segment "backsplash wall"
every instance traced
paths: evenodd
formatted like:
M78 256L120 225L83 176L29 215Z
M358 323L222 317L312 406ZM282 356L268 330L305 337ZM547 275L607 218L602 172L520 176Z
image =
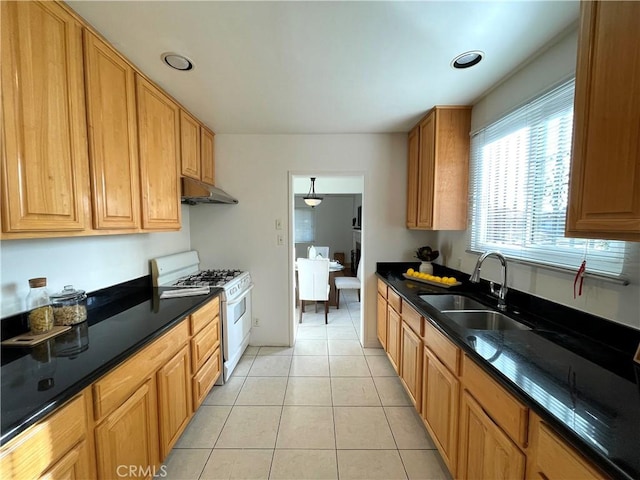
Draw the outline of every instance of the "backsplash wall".
M59 291L66 285L72 284L75 288L92 291L125 281L150 274L149 259L190 249L189 207L182 205L182 230L177 232L61 238L49 239L5 240L0 242L0 302L2 318L24 310L24 301L29 291L28 278L47 277L49 294Z
M632 251L625 269L625 274L631 283L626 286L588 277L584 278L583 295L573 299L573 288L574 272L561 272L510 262L508 266L508 287L521 291L635 328L640 330L640 245L629 242L628 246ZM437 246L443 255L437 262L470 274L474 270L478 255L466 252L468 236L466 232L438 232ZM501 278L500 263L493 259L489 259L482 265L481 278L499 282Z

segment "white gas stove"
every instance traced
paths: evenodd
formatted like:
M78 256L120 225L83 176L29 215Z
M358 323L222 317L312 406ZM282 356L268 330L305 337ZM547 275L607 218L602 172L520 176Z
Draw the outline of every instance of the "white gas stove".
M204 287L205 286L222 288L224 292L220 294L221 306L222 344L224 360L224 371L217 383L223 383L227 381L240 359L249 342L251 327L251 292L253 285L249 272L236 269L214 269L200 270L200 263L197 250L151 259L152 280L154 286L182 288Z

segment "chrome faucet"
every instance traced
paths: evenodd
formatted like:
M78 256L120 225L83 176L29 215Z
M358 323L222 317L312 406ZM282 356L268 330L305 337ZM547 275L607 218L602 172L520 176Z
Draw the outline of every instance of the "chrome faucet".
M482 254L477 261L475 268L469 280L474 283L479 283L480 279L480 273L482 265L485 259L490 256L494 256L499 259L502 266L502 280L499 291L496 289L494 282L490 282L491 294L498 298L498 308L503 311L506 310L506 304L505 300L508 289L507 286L507 262L505 257L498 251L489 251Z

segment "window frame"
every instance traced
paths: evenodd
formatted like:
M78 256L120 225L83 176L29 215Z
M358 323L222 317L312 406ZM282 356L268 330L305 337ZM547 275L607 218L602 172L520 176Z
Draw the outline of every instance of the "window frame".
M562 139L561 148L554 148L554 156L568 155L569 169L565 167L567 185L572 151L571 130L566 138L567 107L570 111L569 123L573 124L573 101L575 81L574 77L562 81L472 133L469 176L469 224L470 232L467 238L467 252L478 253L489 250L500 250L507 258L515 262L574 274L586 255L588 274L628 285L628 280L623 277L629 247L623 242L609 240L570 238L564 235L568 191L559 194L554 191L552 200L564 201L561 209L556 208L547 213L542 207L544 200L544 176L536 178L535 173L545 172L547 154L545 150L550 132ZM496 156L492 160L486 159L486 149L492 147L497 150L510 147L496 143L525 130L525 141L520 143L515 139L518 150L525 149L526 160L520 160L517 168L523 169L525 181L519 184L526 188L523 195L515 194L520 202L526 203L526 209L520 211L514 210L519 216L514 217L521 225L516 235L518 239L510 244L504 241L493 242L486 237L506 234L504 218L500 218L501 226L489 227L491 212L485 209L489 198L504 202L506 198L506 187L502 186L502 192L487 197L489 187L506 182L506 180L491 181L487 163L492 161L496 165ZM543 234L540 217L556 218L552 240L554 245L544 245L535 238ZM614 254L609 254L598 247L604 242L614 246ZM566 125L550 131L553 119L559 119ZM561 181L554 178L554 188L565 189ZM558 213L562 212L562 229L557 228ZM564 237L567 246L558 245ZM532 210L532 205L538 205L537 211ZM531 158L540 159L531 163ZM544 137L539 135L543 128ZM564 200L557 195L565 195ZM494 210L500 215L499 209ZM507 168L513 168L511 163Z

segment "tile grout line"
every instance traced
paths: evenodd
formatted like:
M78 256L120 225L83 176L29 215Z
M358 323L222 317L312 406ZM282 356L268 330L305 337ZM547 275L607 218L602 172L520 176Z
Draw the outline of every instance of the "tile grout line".
M238 397L241 389L245 382L247 377L245 376L243 380L237 395L234 399L230 409L222 425L214 443L206 460L198 476L199 480L202 476L208 463L212 456L216 446L219 440L221 435L234 407Z

